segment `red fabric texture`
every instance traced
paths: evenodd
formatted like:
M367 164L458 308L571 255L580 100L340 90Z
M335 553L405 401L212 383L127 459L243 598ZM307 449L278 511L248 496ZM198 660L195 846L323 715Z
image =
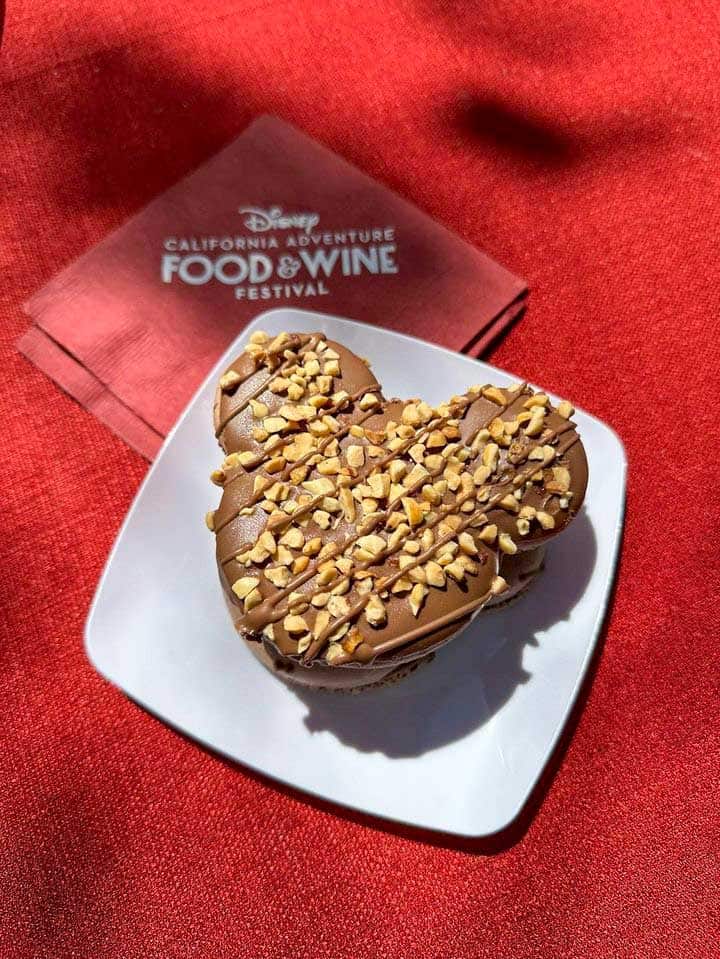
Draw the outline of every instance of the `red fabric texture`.
M720 364L718 305L720 102L717 79L720 33L716 5L688 0L619 0L611 6L526 0L481 5L423 0L184 4L72 0L67 3L11 5L6 18L0 99L2 210L2 551L0 671L4 730L0 768L0 955L9 959L82 957L386 959L414 956L500 959L715 957L720 939L717 890L719 752L716 598L720 588L717 381ZM281 789L196 747L145 713L95 674L82 653L82 626L105 556L147 464L18 354L13 346L28 324L20 306L56 272L235 136L250 119L264 111L285 116L530 281L531 308L491 355L494 362L574 400L616 426L630 461L627 519L618 583L600 654L573 726L527 816L495 842L463 842L383 825Z
M167 191L49 282L25 306L35 322L17 344L21 351L146 458L153 458L161 441L217 361L249 321L269 309L290 306L353 318L381 319L387 328L409 330L451 349L484 349L522 309L526 292L524 282L394 193L276 116L260 116L220 152ZM233 277L256 258L259 278L233 286L215 279L201 284L180 280L185 259L197 261L189 279L197 278L198 257L181 250L209 238L261 242L267 246L232 250L237 263L228 270ZM257 209L314 216L315 227L254 232L247 226L248 210L267 227L267 215L257 215ZM376 273L343 271L341 257L355 250L376 257ZM352 229L380 239L342 243ZM227 260L227 252L217 250L203 256L207 264ZM323 238L338 233L341 240L323 244ZM277 291L283 298L259 298ZM175 271L163 277L171 263Z

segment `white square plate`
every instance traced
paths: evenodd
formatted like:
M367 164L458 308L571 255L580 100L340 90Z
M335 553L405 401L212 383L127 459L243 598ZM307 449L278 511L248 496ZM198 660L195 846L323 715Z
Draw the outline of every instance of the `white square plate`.
M275 309L258 317L220 361L168 437L139 492L119 534L98 587L85 632L87 652L96 669L144 707L210 748L299 789L374 815L448 833L479 837L498 832L516 818L548 760L582 683L602 622L615 568L623 518L626 465L622 443L608 426L579 410L576 416L591 468L586 504L573 526L549 548L545 574L526 596L505 610L483 613L430 663L398 684L352 696L327 692L295 691L265 671L236 636L222 598L214 560L214 543L202 518L220 497L207 479L222 457L213 435L211 410L216 380L255 327L270 332L320 330L371 361L387 396L421 397L434 405L477 382L509 383L518 379L483 363L396 333L342 319L294 309Z

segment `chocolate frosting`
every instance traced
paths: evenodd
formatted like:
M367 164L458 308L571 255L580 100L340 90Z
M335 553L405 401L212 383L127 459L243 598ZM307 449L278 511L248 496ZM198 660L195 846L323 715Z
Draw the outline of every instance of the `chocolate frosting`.
M537 550L567 526L583 502L587 480L587 461L566 403L553 408L546 397L519 383L513 390L480 385L434 409L419 401L386 400L367 363L342 346L315 334L282 334L273 340L260 333L223 375L214 406L215 432L228 457L212 479L224 488L220 505L207 519L216 536L218 569L240 633L249 640L262 642L272 659L301 667L359 669L404 663L426 654L451 638L468 618L507 589L499 567L525 569L518 553Z

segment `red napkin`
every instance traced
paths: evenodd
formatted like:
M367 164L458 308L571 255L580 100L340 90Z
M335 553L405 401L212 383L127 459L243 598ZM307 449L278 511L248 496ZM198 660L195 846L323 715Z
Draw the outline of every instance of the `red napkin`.
M219 356L252 318L271 308L291 305L362 320L413 334L453 349L478 355L521 311L527 291L525 283L389 190L286 123L270 116L257 119L234 142L151 204L56 277L25 306L35 322L17 344L21 352L144 456L152 459L171 426Z

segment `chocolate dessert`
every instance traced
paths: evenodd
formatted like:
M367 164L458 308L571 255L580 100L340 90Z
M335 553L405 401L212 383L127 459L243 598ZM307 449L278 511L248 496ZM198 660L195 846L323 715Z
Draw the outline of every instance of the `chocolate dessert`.
M270 336L256 331L242 354L221 376L214 409L215 433L227 457L210 478L223 489L220 507L206 516L207 526L215 533L218 570L235 627L263 663L289 680L311 686L351 689L398 677L451 639L483 607L518 595L541 567L544 545L567 526L583 503L587 480L587 461L566 401L553 407L547 396L521 384L508 388L480 384L434 408L420 400L386 400L366 361L319 333Z

